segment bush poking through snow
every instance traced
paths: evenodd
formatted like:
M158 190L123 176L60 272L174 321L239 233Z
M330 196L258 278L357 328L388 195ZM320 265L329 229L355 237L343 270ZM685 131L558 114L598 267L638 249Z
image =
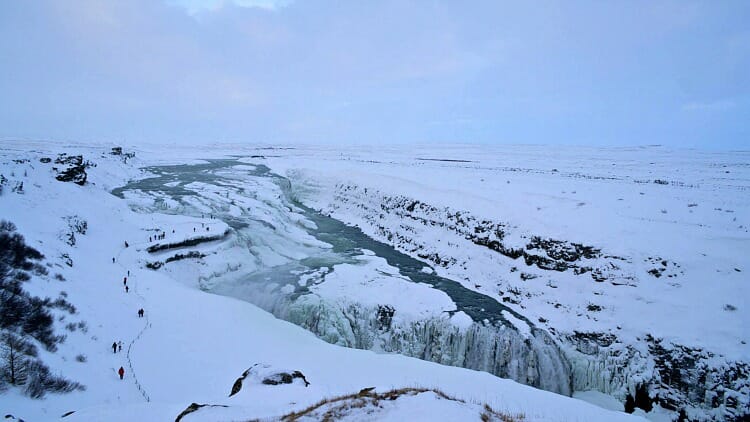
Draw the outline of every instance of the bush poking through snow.
M484 410L479 417L482 422L493 422L497 421L504 422L519 422L524 420L525 416L521 414L517 415L508 415L497 411L491 407L485 403Z
M34 398L42 398L46 392L65 392L84 388L79 384L52 374L38 357L36 342L50 352L56 351L56 345L64 340L65 336L54 334L54 319L49 309L60 308L72 313L76 308L61 296L54 301L33 296L23 289L23 283L30 280L33 275L47 275L47 270L37 262L45 258L39 251L26 245L23 236L15 232L16 228L12 223L0 220L0 385L24 386L24 393Z

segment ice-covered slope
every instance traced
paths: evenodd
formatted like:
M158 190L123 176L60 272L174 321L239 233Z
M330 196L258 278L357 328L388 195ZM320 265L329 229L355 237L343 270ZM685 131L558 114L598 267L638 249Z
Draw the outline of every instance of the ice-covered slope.
M268 158L269 166L291 178L297 199L435 266L440 274L462 281L466 287L491 295L551 331L562 342L573 365L575 390L601 390L623 399L629 394L676 409L695 407L698 415L707 409L716 418L738 417L748 412L748 283L750 239L750 156L747 152L717 153L666 150L658 147L618 149L463 146L336 151L314 148L275 152L283 156Z
M66 319L55 324L68 337L57 352L42 357L56 371L87 386L86 391L47 396L42 402L28 399L12 388L0 394L2 413L27 420L55 420L66 412L75 411L65 420L172 420L192 402L223 406L200 409L182 420L238 419L264 417L274 418L304 409L324 398L355 393L370 386L383 393L395 388L418 386L438 389L469 404L441 398L433 392L400 399L377 410L384 415L440 416L477 414L486 411L473 403L486 403L499 412L524 415L526 420L607 420L628 419L626 414L611 412L572 399L528 387L481 372L445 366L396 355L383 355L329 345L301 328L279 320L249 303L196 290L197 280L176 280L170 276L186 278L191 275L147 269L144 265L157 259L175 256L168 250L149 254L147 248L156 244L179 244L186 240L198 240L191 248L208 255L234 242L232 233L224 237L225 224L212 218L138 213L108 191L133 178L145 177L138 167L147 164L193 162L206 152L136 151L136 157L124 162L121 156L108 155L108 149L28 143L2 145L0 171L9 181L0 197L0 217L14 222L29 243L43 252L53 271L61 274L66 281L33 279L25 287L36 295L56 297L61 290L77 308L74 321L85 321L87 329L65 330ZM307 387L297 381L273 387L250 379L232 398L227 397L237 377L257 363L272 371L301 371L310 383ZM54 158L62 151L83 156L97 166L87 168L87 184L56 181L55 162L41 163L40 158ZM74 246L67 242L70 229L68 216L87 221L87 233L77 235ZM207 226L210 233L221 233L221 238L202 243ZM112 353L112 341L123 341L123 352ZM123 365L126 379L120 381L114 371ZM146 312L142 319L136 314L141 307ZM124 290L123 277L127 277L128 293ZM12 191L22 181L24 189ZM160 232L165 239L152 240ZM217 264L205 259L206 266Z

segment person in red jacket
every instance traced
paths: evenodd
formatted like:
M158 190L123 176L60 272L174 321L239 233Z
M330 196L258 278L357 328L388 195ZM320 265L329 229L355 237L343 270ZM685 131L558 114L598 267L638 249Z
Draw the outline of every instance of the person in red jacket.
M125 372L123 367L121 366L118 371L118 373L120 377L121 381L123 379L124 375Z

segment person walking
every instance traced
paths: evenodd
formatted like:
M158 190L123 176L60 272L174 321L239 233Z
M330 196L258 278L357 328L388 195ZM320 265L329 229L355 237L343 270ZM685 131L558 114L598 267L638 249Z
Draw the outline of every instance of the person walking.
M122 347L123 345L122 341L119 341L118 344L118 352L121 352L122 351Z
M119 376L121 380L123 379L125 371L123 367L121 366L118 371Z
M113 263L115 263L115 257L113 257L112 260Z
M126 284L125 288L125 292L128 293L129 292L129 288Z
M117 342L113 342L112 346L113 352L114 353L118 352L117 351Z
M128 242L126 241L123 243L125 244L125 248L128 248L129 246Z

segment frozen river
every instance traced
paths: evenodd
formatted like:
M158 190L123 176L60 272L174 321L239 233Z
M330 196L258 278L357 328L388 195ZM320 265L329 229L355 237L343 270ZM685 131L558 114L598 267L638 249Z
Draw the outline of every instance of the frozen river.
M264 165L250 165L230 158L198 164L151 167L144 169L155 176L133 181L111 193L123 198L129 194L146 195L154 200L153 212L163 212L163 204L170 204L170 212L198 216L208 213L227 222L233 228L236 241L248 251L262 251L269 244L288 259L272 260L248 257L257 264L240 276L226 277L201 285L205 290L246 300L314 332L327 341L351 347L400 353L446 364L482 370L527 384L568 395L573 392L570 366L550 336L522 315L490 297L466 288L456 281L439 276L426 264L364 234L361 230L319 213L294 200L289 180L273 173ZM385 303L376 307L354 304L340 306L310 290L327 280L326 276L335 273L338 265L355 263L362 254L382 258L395 271L385 274L413 283L429 285L448 296L455 306L432 317L403 321L393 317L410 311L407 297L403 307L394 309ZM277 222L304 221L295 225L328 247L304 247L301 251L294 250L294 239ZM255 197L253 187L267 192L269 183L276 187L276 195L265 195L257 207L235 207L245 197ZM472 322L459 326L450 322L450 317L458 312L468 315ZM360 278L378 277L382 269L366 267ZM349 280L355 285L360 277L356 276ZM370 294L376 296L381 293L374 289Z

